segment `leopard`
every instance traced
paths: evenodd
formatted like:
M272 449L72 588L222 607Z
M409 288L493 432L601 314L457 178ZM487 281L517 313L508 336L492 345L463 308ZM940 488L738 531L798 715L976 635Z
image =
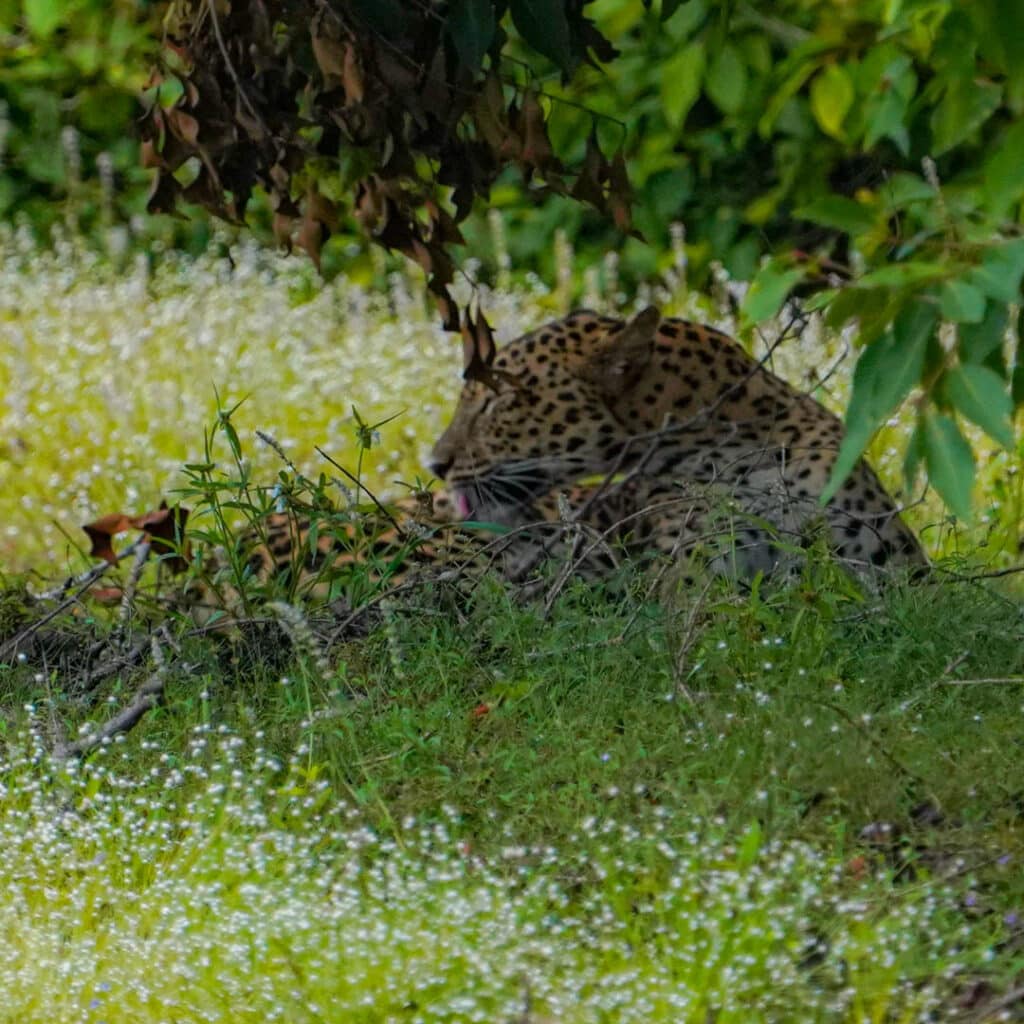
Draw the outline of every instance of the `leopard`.
M841 564L860 574L907 567L916 573L929 565L922 547L870 466L860 459L835 495L822 503L844 437L842 422L813 396L797 390L717 328L662 315L652 306L627 319L582 310L546 324L495 350L481 379L465 380L451 420L433 447L427 465L441 487L359 516L333 513L316 519L276 512L241 537L235 562L258 589L324 605L339 594L339 580L355 579L376 595L418 579L477 575L492 568L508 583L529 584L547 563L566 565L583 581L604 581L624 565L643 565L658 556L681 564L684 584L696 584L702 569L737 579L776 574L822 533ZM194 609L230 614L240 605L239 588L223 555L195 588Z
M712 326L663 315L652 305L628 319L582 309L537 328L490 352L482 371L464 381L452 418L431 450L428 467L449 494L457 519L493 522L507 528L523 527L555 493L576 488L570 517L604 537L613 537L635 552L655 552L742 578L777 572L821 535L842 566L869 575L905 567L916 573L929 565L924 550L870 465L861 457L835 493L824 500L844 437L843 422L811 394L800 391L773 372L732 337Z

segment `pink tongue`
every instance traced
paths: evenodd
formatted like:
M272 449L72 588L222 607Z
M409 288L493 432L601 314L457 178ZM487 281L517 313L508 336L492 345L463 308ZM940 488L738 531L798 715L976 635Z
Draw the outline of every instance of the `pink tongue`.
M457 493L455 497L455 503L457 516L461 519L465 519L469 517L471 509L468 499L464 493Z

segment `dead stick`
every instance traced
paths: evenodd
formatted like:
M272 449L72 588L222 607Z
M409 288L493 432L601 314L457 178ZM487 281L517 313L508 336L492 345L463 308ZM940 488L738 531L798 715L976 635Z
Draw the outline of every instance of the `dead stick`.
M14 655L24 641L68 608L77 602L85 592L109 570L114 563L104 561L71 582L79 584L76 590L48 612L27 626L11 640L0 648L0 661L6 660L9 655ZM128 547L124 552L117 556L117 561L133 555L141 542L136 542Z
M146 713L158 704L164 692L168 667L158 640L153 636L151 645L156 670L137 690L132 702L93 732L73 742L60 744L54 751L54 756L61 760L84 756L106 741L119 734L128 732L144 717Z

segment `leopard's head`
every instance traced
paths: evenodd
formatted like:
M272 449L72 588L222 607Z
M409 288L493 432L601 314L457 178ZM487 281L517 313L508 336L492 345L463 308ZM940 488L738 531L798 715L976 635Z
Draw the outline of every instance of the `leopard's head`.
M630 433L616 416L616 404L634 386L650 362L661 314L651 306L628 322L584 311L545 326L502 347L494 357L490 382L466 381L452 420L431 452L430 469L452 493L458 516L515 526L527 516L533 498L612 467Z

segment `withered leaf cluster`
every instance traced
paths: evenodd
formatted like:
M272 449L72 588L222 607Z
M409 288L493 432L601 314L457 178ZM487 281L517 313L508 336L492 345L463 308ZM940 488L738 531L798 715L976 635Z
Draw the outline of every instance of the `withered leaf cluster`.
M514 165L539 189L560 192L596 206L629 231L629 187L621 154L608 161L592 133L583 166L568 172L553 150L547 127L552 105L519 64L503 64L510 22L522 40L568 76L582 63L613 59L616 51L584 15L585 0L176 0L168 10L159 65L154 69L142 131L144 164L156 170L148 210L173 213L183 198L233 222L241 222L255 186L269 194L277 240L289 249L294 241L317 262L325 240L351 215L378 244L408 256L423 268L448 330L469 327L475 338L480 320L464 323L448 289L455 272L449 248L463 241L459 225L479 198L485 200L499 171Z
M111 564L116 564L120 557L113 547L114 537L121 532L139 531L155 553L162 556L164 562L174 572L181 572L187 567L188 549L185 539L185 529L189 514L189 510L181 506L168 507L163 501L158 509L139 515L118 512L109 514L82 526L90 541L90 557L102 559Z

